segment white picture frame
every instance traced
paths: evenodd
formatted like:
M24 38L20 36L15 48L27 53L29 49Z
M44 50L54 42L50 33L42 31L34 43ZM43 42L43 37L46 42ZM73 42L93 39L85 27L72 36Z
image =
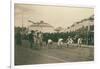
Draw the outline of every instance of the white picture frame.
M11 25L10 23L11 28L10 33L11 31L11 44L10 49L11 47L11 53L10 51L11 55L11 61L10 65L11 69L34 69L32 68L37 69L42 69L40 68L45 69L49 68L48 69L54 68L55 69L56 68L61 69L63 66L64 69L67 68L71 68L71 69L75 67L76 64L76 68L80 68L77 66L88 66L89 64L93 65L90 63L94 63L92 62L83 62L69 63L64 63L50 64L45 64L41 65L43 64L35 65L24 65L20 66L19 64L19 66L15 66L14 63L14 4L17 3L33 4L39 5L37 4L42 5L51 5L56 6L54 5L61 6L70 6L74 7L72 6L77 7L84 7L91 8L95 8L95 4L93 2L95 1L83 1L75 0L77 1L71 0L66 0L68 1L64 0L52 1L48 0L44 1L38 0L35 1L31 0L14 0L13 2L13 0L10 2L11 6ZM71 67L72 66L74 67Z

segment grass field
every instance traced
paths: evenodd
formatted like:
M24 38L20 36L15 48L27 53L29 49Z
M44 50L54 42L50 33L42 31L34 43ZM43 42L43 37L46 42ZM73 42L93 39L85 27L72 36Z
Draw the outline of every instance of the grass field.
M22 46L15 45L15 65L21 65L36 64L41 64L54 63L58 63L69 62L73 62L88 61L93 61L94 59L94 48L93 46L89 47L88 47L84 45L84 46L80 48L79 46L79 48L71 46L72 47L66 48L48 48L50 49L46 48L36 49L37 48L33 49L35 48L31 49L29 46L29 42L27 41L23 41L23 42ZM56 44L52 45L54 46L58 45Z

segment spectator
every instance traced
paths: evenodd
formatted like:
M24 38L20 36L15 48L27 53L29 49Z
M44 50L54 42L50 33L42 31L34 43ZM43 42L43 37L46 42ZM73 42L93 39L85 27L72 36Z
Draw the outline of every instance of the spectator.
M33 48L34 40L34 31L30 31L32 32L29 34L29 36L30 48Z
M21 32L20 33L19 29L15 35L15 42L17 45L21 45L22 43Z

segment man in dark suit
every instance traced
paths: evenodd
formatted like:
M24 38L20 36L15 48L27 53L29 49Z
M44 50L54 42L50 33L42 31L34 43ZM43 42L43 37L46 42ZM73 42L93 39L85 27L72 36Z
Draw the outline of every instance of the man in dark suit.
M30 34L29 35L29 36L30 48L33 48L34 40L34 31L32 30Z

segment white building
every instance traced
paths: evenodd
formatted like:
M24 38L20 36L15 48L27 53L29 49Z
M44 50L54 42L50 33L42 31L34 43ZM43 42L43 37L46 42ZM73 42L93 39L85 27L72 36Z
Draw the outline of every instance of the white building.
M32 23L33 24L29 26L29 31L33 30L36 31L40 31L44 33L51 33L55 32L54 29L54 27L47 23L44 23L44 21L42 21L35 23L32 21L28 21Z
M78 29L79 29L83 27L88 27L88 30L90 26L94 26L94 16L92 16L86 19L84 19L80 21L73 24L65 30L66 32L75 31Z

